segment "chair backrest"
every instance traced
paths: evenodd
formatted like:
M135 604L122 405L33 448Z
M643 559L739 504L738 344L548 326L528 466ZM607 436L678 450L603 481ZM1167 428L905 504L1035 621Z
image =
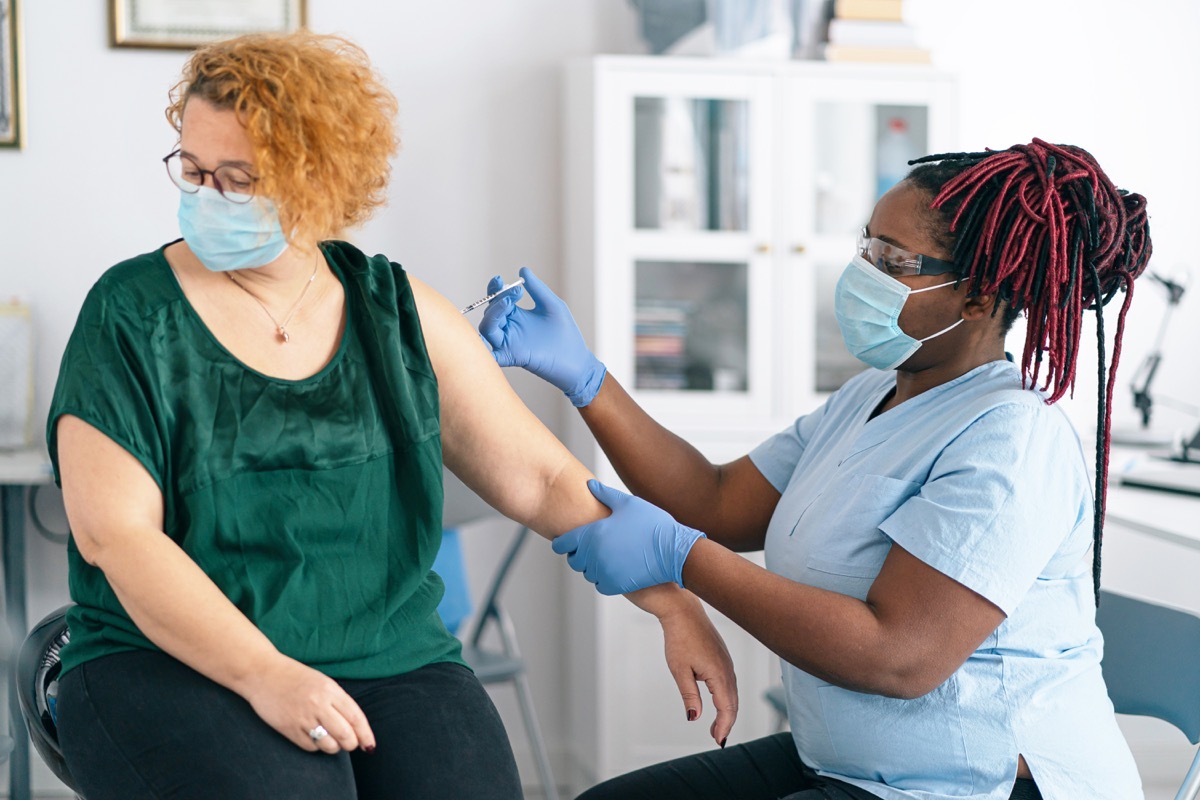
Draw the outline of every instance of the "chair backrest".
M70 638L65 616L71 605L60 608L45 617L34 626L22 644L18 653L15 675L20 710L34 747L52 772L68 787L75 791L75 785L63 758L57 735L55 700L58 676L61 668L59 652Z
M1180 729L1194 745L1200 742L1200 616L1186 611L1102 590L1096 619L1105 639L1102 670L1110 697L1118 713L1150 716L1165 720Z
M440 547L431 570L443 579L444 594L437 608L438 614L449 631L456 636L461 625L471 614L472 610L470 594L459 532L457 528L444 528Z
M530 532L528 527L522 526L513 537L500 562L493 576L470 632L464 639L473 647L478 647L486 631L487 625L493 621L499 625L505 649L511 655L515 655L516 646L511 623L499 604L499 595L522 547Z
M471 615L471 599L459 532L454 528L444 528L441 548L432 568L443 580L445 591L437 611L449 630L457 635L459 625ZM469 632L461 638L471 647L478 647L488 625L494 622L498 624L505 653L514 656L517 648L511 622L499 604L499 597L529 531L528 527L522 526L513 537L500 559L491 579L478 613Z

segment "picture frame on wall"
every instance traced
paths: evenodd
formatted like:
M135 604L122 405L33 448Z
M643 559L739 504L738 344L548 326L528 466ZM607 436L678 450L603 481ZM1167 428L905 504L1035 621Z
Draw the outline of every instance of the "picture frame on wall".
M18 148L22 147L23 119L20 20L20 0L0 0L0 147Z
M296 30L306 25L306 0L109 0L111 43L114 47L173 49L191 49L214 41L250 33L282 33Z

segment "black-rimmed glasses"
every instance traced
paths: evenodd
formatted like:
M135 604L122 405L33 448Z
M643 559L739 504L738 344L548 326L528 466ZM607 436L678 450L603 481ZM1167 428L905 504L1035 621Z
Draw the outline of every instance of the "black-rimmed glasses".
M259 179L241 168L233 165L222 165L213 170L202 169L195 161L177 149L162 159L171 180L180 190L190 194L198 192L203 183L206 175L211 176L214 188L226 199L232 202L242 204L250 202L254 196L254 183Z

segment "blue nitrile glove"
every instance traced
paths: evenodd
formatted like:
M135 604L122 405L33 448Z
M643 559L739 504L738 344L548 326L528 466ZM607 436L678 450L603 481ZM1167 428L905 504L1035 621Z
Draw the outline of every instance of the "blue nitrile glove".
M492 349L494 357L501 367L517 366L524 368L562 390L577 408L590 404L599 390L606 373L605 367L588 349L567 305L558 297L528 268L521 268L519 273L525 280L524 286L509 291L490 302L478 327L480 334ZM520 308L517 303L526 288L536 305L531 309ZM488 282L487 294L498 291L504 283L497 275Z
M596 585L599 592L606 595L624 594L655 585L672 582L682 586L682 567L695 542L706 534L676 522L668 513L646 501L607 486L594 479L587 483L593 495L612 510L611 516L578 527L554 539L551 546L555 553L567 554L569 566Z

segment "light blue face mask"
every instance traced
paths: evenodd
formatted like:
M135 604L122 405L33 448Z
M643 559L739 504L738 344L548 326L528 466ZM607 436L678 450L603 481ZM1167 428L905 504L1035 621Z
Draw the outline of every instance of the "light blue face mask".
M919 340L908 335L899 327L898 318L909 295L933 290L954 284L953 280L934 286L914 290L892 277L883 273L861 256L856 255L844 270L835 290L835 315L848 350L865 363L880 370L892 370L901 365L919 349L921 344L947 332L963 322L961 318L945 329Z
M201 185L195 193L182 192L178 214L181 234L190 249L209 270L220 272L264 266L279 257L288 246L274 204L268 199L256 197L249 202L237 203L230 201L214 188Z

